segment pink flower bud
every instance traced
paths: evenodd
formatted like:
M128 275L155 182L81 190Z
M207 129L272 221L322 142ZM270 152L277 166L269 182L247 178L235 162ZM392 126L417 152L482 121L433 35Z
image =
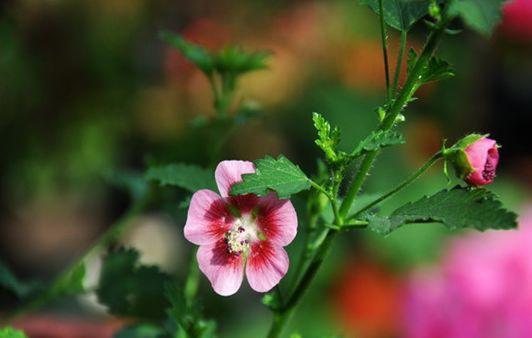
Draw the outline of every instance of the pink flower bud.
M470 184L476 186L486 185L492 183L495 176L496 168L498 163L499 157L498 149L495 141L486 137L483 137L465 148L465 152L470 165L473 170L469 175L465 177L465 181Z
M471 134L459 141L452 147L446 150L445 155L446 159L452 164L456 172L457 176L463 179L469 184L475 186L480 186L492 183L494 178L499 158L498 147L495 140L490 139L485 135Z

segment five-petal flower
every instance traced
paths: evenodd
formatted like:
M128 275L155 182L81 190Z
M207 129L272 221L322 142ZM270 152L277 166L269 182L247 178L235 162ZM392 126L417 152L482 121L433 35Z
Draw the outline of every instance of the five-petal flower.
M232 295L239 289L245 273L251 288L259 292L267 292L279 283L288 270L289 258L283 247L291 243L297 233L297 215L290 200L278 199L275 193L260 197L253 194L230 196L229 192L233 184L242 181L241 174L255 173L253 162L243 161L221 161L216 169L215 176L220 195L210 190L198 190L192 197L184 230L185 238L191 242L200 246L197 253L199 268L209 280L215 292L224 296Z

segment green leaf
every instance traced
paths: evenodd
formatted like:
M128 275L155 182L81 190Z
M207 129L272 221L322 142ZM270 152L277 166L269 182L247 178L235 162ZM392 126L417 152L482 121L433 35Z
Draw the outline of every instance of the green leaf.
M382 0L384 16L384 21L390 26L398 30L404 31L408 31L414 23L423 17L428 14L429 5L429 1L425 0ZM359 4L367 5L375 12L380 15L379 6L379 0L359 0Z
M207 75L213 74L214 66L214 58L212 54L207 50L201 46L187 41L177 34L169 31L160 31L160 37L169 44L180 51L184 57L195 65Z
M405 224L432 222L441 223L451 229L472 228L482 231L490 229L512 229L517 227L516 214L503 208L501 203L494 194L487 190L482 188L473 189L469 188L456 187L450 190L444 190L433 195L405 205L397 209L389 217L377 216L366 216L369 223L369 228L377 233L385 235Z
M451 2L451 6L448 11L452 15L459 15L464 21L467 26L485 36L489 36L502 18L502 7L504 0L456 0Z
M113 338L159 338L164 335L164 331L161 328L151 324L136 324L124 328L118 332L114 334Z
M0 329L0 338L27 338L26 334L23 331L17 330L9 326Z
M382 131L384 130L377 130L379 131L374 131L357 145L355 149L351 153L349 157L356 158L370 151L378 150L378 149L393 145L404 144L405 142L403 135L396 131L390 130Z
M268 60L271 55L271 53L267 51L248 52L241 48L236 46L228 46L218 51L214 56L214 67L218 72L223 73L228 72L237 75L257 70L266 69Z
M238 195L252 193L258 195L266 195L272 190L277 192L279 198L287 198L291 195L310 188L310 181L300 168L291 162L285 157L281 155L276 159L269 156L255 161L256 171L254 174L246 174L242 175L243 182L238 183L234 185L231 190L231 194Z
M202 189L216 190L216 184L214 178L213 172L195 165L177 163L150 167L146 173L145 178L148 180L153 180L158 182L162 186L168 185L182 188L192 192Z
M316 129L318 133L318 138L314 143L323 150L326 156L327 160L333 163L340 161L340 157L337 153L337 148L340 141L340 132L338 127L331 128L330 124L321 114L314 112L312 118Z
M32 294L42 286L40 282L34 281L28 282L22 281L14 275L10 269L0 260L0 288L8 291L14 294L17 298L21 299L26 298Z
M450 64L444 60L440 58L432 57L426 67L421 73L418 79L419 85L430 82L442 80L455 76L454 70ZM407 65L407 70L409 74L415 65L417 58L417 53L412 49L409 50Z
M159 319L164 318L165 310L168 305L167 301L164 297L164 285L172 280L168 274L161 272L156 266L145 266L139 264L139 253L132 249L127 249L121 248L117 250L109 253L104 260L99 282L98 288L96 292L99 302L107 306L109 312L115 315L154 319Z
M449 78L455 75L451 65L447 62L440 58L432 57L429 61L428 65L422 76L421 81L425 83L433 81L437 81Z

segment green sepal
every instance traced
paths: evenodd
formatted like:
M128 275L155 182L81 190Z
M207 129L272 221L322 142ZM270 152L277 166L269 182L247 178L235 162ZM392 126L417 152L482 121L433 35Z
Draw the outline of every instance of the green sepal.
M455 171L457 177L463 179L465 178L474 171L474 169L468 159L467 155L465 151L467 147L481 139L488 136L488 134L469 134L455 143L452 147L442 150L443 155L446 163L450 163L453 167Z

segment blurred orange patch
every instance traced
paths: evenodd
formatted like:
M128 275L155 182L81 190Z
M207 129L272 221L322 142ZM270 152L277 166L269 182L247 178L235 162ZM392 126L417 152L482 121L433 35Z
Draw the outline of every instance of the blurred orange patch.
M399 282L396 276L378 265L363 262L347 265L334 291L334 302L342 324L346 331L348 337L378 338L390 336L397 332L397 323L399 311Z

